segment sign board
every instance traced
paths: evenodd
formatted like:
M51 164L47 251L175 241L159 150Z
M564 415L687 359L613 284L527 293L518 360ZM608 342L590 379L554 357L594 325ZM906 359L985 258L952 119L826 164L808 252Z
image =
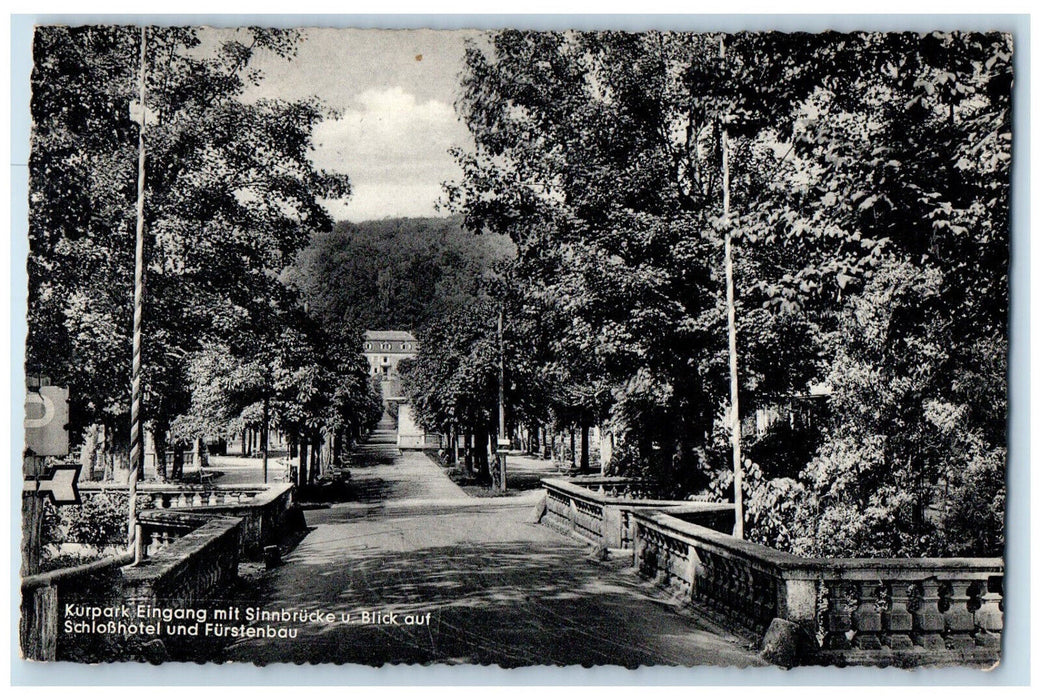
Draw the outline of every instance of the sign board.
M503 438L497 440L497 445L498 449L509 448L512 442L508 439L501 439Z
M39 496L48 495L54 505L80 504L81 500L78 488L78 480L81 469L81 465L63 465L53 467L49 472L41 476L25 479L23 483L23 492L34 492Z
M67 429L69 418L68 398L69 392L67 388L55 386L41 386L34 390L29 390L26 394L24 419L25 435L25 447L36 456L63 456L69 453L69 439Z

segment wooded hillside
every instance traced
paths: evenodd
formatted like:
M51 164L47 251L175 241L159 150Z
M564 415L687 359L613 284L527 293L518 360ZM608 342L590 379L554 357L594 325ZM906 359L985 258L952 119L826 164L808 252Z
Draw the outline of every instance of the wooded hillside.
M300 254L296 266L287 273L303 292L313 314L325 322L366 329L423 329L434 319L471 304L481 293L482 276L491 271L497 261L513 256L513 245L507 237L495 234L475 235L463 229L460 217L444 218L395 218L359 223L339 222L331 232L315 234L310 245Z

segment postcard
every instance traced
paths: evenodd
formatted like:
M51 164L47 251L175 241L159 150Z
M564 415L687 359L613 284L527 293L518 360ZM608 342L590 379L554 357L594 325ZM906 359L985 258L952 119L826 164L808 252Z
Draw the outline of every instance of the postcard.
M744 32L486 29L430 30L50 24L35 27L32 49L20 634L22 657L38 662L165 662L548 666L995 668L1003 660L1013 45L1009 32Z

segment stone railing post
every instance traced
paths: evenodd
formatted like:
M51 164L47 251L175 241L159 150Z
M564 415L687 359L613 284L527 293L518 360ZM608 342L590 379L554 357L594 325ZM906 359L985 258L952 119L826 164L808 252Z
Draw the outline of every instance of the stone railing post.
M826 582L827 610L825 614L825 631L823 647L828 650L845 650L851 648L850 639L852 631L853 609L850 603L851 592L849 584L840 580L830 580Z
M907 650L913 647L911 636L913 629L913 619L908 607L910 601L909 586L907 582L898 580L893 582L890 589L889 609L882 613L882 618L886 634L884 638L885 643L893 650Z
M966 579L956 579L949 582L949 594L947 600L947 608L943 613L947 647L961 649L971 649L976 645L972 635L975 630L975 623L972 613L969 609L970 597L968 591L973 582Z
M815 633L816 627L818 596L818 579L812 575L802 574L798 576L786 574L777 580L777 605L776 616L798 624L811 634Z
M946 648L942 636L944 629L944 620L939 609L939 582L934 578L920 582L920 597L917 601L917 608L913 613L914 633L913 640L919 645L929 650L942 650Z
M857 649L868 650L881 650L882 615L879 606L879 601L881 584L877 581L864 580L857 582L856 587L857 604L853 614L852 627L855 632L854 645Z
M975 615L976 626L978 630L976 637L977 641L983 646L990 647L1000 647L1001 634L1003 627L1003 613L1001 607L1002 596L1000 592L992 589L990 581L981 581L980 606Z

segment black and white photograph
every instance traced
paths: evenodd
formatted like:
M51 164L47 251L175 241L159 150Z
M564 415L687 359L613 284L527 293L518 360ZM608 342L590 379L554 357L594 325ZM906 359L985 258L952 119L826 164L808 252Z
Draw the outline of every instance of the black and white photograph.
M381 29L321 26L186 26L114 20L107 24L37 23L32 36L25 338L12 341L25 378L18 639L22 658L38 663L197 662L230 668L298 664L542 667L853 669L1000 668L1004 655L1014 34L938 23L935 31L720 31L589 29Z

